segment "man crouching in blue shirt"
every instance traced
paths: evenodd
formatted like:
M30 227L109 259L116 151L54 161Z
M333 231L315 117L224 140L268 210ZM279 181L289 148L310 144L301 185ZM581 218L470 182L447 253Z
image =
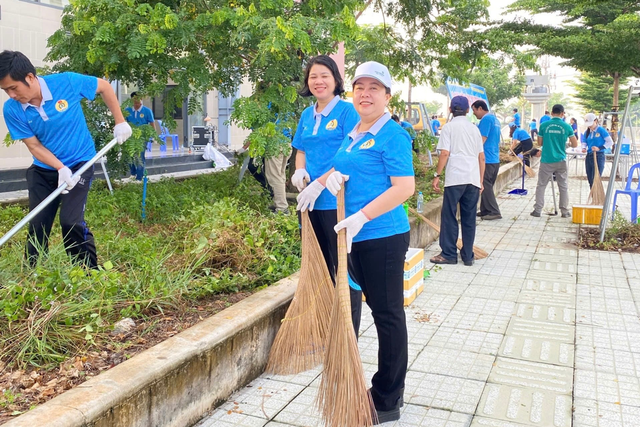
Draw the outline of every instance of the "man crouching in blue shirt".
M48 240L57 210L60 205L60 219L65 247L69 255L89 268L97 268L97 257L93 235L85 223L84 214L87 197L93 175L93 168L89 168L81 177L72 177L73 173L79 169L96 154L95 145L87 127L81 105L82 98L93 100L99 92L115 120L114 136L121 144L131 136L132 130L125 121L116 96L108 81L94 77L72 73L54 74L42 77L36 76L36 69L25 55L19 52L5 50L0 55L0 86L11 99L5 102L3 110L4 118L12 139L23 141L33 156L34 162L27 171L30 211L66 181L68 186L65 191L30 222L26 256L32 267L36 264L40 249L47 251Z

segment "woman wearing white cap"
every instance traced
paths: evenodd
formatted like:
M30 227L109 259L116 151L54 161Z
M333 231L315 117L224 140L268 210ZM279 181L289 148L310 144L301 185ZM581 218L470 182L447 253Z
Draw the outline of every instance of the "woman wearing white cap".
M404 129L392 120L386 108L390 98L391 78L387 67L376 62L367 62L359 66L352 81L354 106L360 117L360 123L348 134L333 160L333 169L318 179L319 185L325 185L334 195L344 185L347 218L336 225L336 232L346 228L349 257L349 273L362 288L373 316L379 340L378 369L372 380L371 394L380 423L399 419L407 367L408 351L406 320L403 305L403 275L404 257L409 245L409 221L401 205L414 193L415 186L410 137ZM306 189L298 197L298 209L304 210L315 200L312 193Z
M605 160L604 149L613 147L613 141L607 130L603 127L599 126L599 122L595 114L589 113L584 117L587 129L584 135L587 146L587 154L585 158L585 167L590 188L592 186L595 172L593 156L595 155L600 176L601 176L604 168Z

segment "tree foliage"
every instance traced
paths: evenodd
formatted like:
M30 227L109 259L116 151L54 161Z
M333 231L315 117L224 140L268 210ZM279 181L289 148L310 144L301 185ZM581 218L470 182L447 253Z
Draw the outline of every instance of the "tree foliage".
M515 43L536 46L539 52L565 58L564 64L597 76L608 76L618 80L634 73L640 76L640 3L636 0L517 0L509 7L509 11L525 11L533 14L554 13L561 15L563 19L561 26L537 24L528 19L504 23L499 27L512 36ZM615 93L612 104L618 99Z
M489 59L486 65L480 68L475 69L470 75L469 80L473 83L483 87L486 89L487 96L492 108L497 108L510 99L520 96L525 83L525 78L521 70L512 63L508 63L501 59Z
M595 75L588 73L582 73L578 81L571 83L571 85L575 90L573 96L577 99L577 103L586 111L599 113L607 111L611 111L613 95L613 87L614 81L612 77ZM624 101L627 97L628 90L620 90L620 99Z

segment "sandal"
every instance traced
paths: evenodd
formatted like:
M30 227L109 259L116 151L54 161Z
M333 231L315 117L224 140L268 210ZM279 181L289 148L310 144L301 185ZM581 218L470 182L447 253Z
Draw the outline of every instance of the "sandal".
M435 264L457 264L457 259L453 260L449 260L449 259L443 257L442 254L438 254L440 255L435 256L430 259L430 263L431 262Z

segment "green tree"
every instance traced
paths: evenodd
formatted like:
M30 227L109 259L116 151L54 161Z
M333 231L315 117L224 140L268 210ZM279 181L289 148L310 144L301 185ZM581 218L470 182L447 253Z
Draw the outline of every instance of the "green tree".
M501 59L491 59L483 66L475 69L469 76L469 81L485 88L487 96L492 108L499 108L502 104L511 99L521 95L525 82L525 78L522 71L512 63L508 63Z
M577 99L577 103L587 112L594 112L598 113L607 111L611 111L612 106L614 79L610 77L604 77L595 75L588 73L582 73L579 80L570 84L575 90L573 96ZM620 99L626 99L628 90L620 90Z
M515 43L536 46L541 53L554 55L566 59L564 64L597 76L607 76L613 78L613 89L612 110L616 111L619 105L619 82L632 73L640 77L640 3L636 0L518 0L509 6L508 11L524 11L534 14L555 13L564 17L561 26L535 24L529 20L504 23L498 28L511 35Z

